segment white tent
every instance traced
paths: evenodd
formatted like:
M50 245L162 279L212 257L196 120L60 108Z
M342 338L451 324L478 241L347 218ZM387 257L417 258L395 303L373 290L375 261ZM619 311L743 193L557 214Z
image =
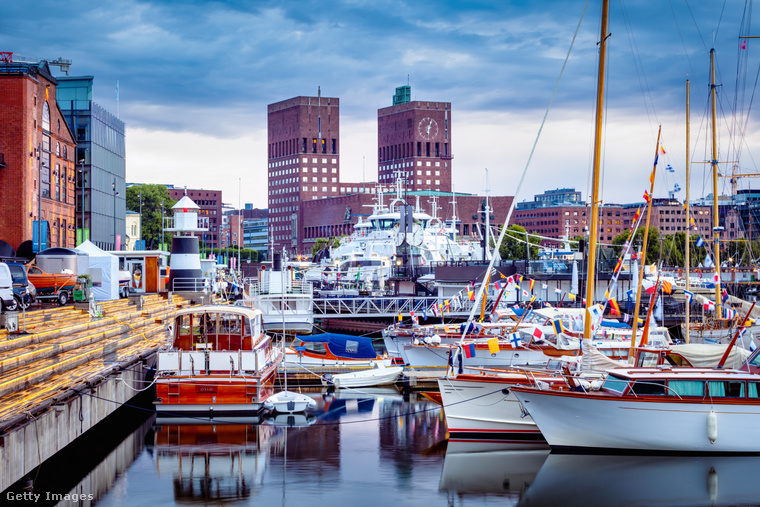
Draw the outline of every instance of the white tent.
M77 250L87 253L89 256L89 272L92 282L92 293L96 301L114 300L119 298L119 277L118 258L115 256L104 251L88 240L78 246Z

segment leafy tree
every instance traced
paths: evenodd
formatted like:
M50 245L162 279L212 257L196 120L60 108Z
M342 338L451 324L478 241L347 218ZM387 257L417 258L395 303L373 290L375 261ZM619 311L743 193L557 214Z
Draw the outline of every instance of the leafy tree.
M659 229L650 226L649 230L647 243L646 264L654 264L660 259ZM644 228L639 228L634 235L632 242L633 248L632 252L636 252L643 246L644 232ZM619 256L623 246L628 236L628 232L617 235L612 241L617 256Z
M526 259L526 246L525 242L526 234L526 229L519 225L513 225L508 227L507 231L499 250L499 253L502 259L513 259L522 260ZM530 244L530 258L534 259L538 257L540 238L536 236L532 236L528 233L528 241Z
M145 242L147 250L157 248L161 240L162 224L162 217L161 210L162 202L166 216L171 216L171 208L177 201L169 197L168 191L165 185L147 184L129 186L126 192L126 208L135 212L140 212L140 193L142 197L141 237ZM171 243L172 233L164 233L164 239L165 243Z
M312 253L311 251L312 256L313 256L328 244L328 239L326 238L317 238L312 248Z

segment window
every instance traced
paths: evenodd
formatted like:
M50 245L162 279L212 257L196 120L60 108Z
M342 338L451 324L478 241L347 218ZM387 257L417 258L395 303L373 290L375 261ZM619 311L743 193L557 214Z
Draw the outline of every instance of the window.
M609 375L602 385L602 388L613 391L618 393L622 393L625 389L627 385L627 381L620 377L613 375Z
M632 392L638 395L665 395L665 380L636 380L632 386Z
M703 397L705 392L704 387L706 382L697 380L669 380L668 385L669 389L667 393L670 396L696 396Z
M426 142L426 157L430 157L431 150L430 149L430 142Z
M332 143L332 154L336 154L337 152L337 146L336 139L333 138L331 141Z
M744 393L745 389L743 381L708 381L708 393L710 397L744 397Z
M421 142L418 141L417 144L417 156L421 156Z

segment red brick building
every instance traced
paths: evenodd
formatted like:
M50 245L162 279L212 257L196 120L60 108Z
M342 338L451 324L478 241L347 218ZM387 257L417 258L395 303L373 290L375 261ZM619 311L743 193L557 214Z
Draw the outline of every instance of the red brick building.
M591 211L574 189L558 189L535 196L534 201L518 203L510 223L520 225L529 232L543 236L542 245L550 247L562 247L562 237L572 238L586 235ZM598 234L599 242L610 244L615 237L629 231L636 213L640 209L643 215L640 227L645 227L646 209L645 202L628 204L605 204L600 207L598 216L599 222ZM682 203L674 199L658 198L653 200L649 227L656 228L662 235L670 235L686 230L686 216ZM710 237L712 228L712 209L708 206L697 206L691 205L690 212L699 233L705 237Z
M268 194L269 228L275 251L284 247L289 251L296 252L303 241L301 221L301 202L338 195L340 178L339 98L323 97L319 92L317 97L300 96L268 105Z
M24 241L34 239L35 223L40 220L43 234L39 239L40 247L75 247L75 151L76 144L56 100L56 88L58 81L52 75L47 62L31 63L13 62L9 56L0 61L0 150L5 166L0 165L0 238L16 248ZM36 251L38 241L34 240Z
M452 179L451 106L451 102L409 101L411 90L407 86L397 88L393 106L378 109L378 180L380 184L393 185L398 173L407 180L409 191L428 190L450 192Z
M205 243L207 248L212 248L216 249L220 247L220 233L223 220L222 201L222 190L217 190L195 189L175 188L171 186L166 186L170 197L175 200L179 200L186 194L199 208L198 217L207 217L209 222L209 230L202 233L197 233L199 238Z

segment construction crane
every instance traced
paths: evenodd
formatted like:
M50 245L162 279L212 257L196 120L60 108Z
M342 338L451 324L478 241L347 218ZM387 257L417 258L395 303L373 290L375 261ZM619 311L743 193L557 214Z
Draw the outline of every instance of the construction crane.
M36 64L43 60L46 61L49 66L58 66L62 72L64 72L68 77L70 67L73 61L60 57L56 59L49 59L29 57L16 54L9 52L0 52L0 63L27 63Z
M737 173L738 165L733 165L732 171L731 175L718 174L718 176L726 178L730 178L731 188L731 196L737 195L738 185L738 178L743 177L760 177L760 173Z

